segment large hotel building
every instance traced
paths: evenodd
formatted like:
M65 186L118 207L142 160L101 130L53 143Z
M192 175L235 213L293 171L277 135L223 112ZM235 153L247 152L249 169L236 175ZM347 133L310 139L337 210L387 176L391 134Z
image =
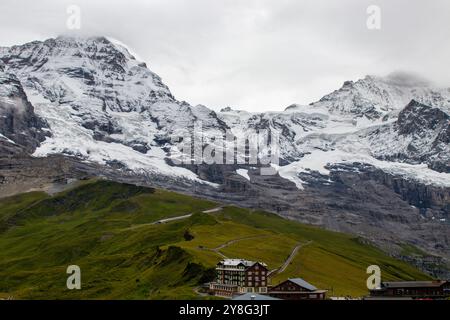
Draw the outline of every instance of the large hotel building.
M249 292L262 293L267 293L268 281L268 273L267 264L260 262L256 262L240 259L224 259L218 263L216 269L217 275L216 282L210 283L210 290L214 292L216 295L225 296L231 296L235 294L240 294Z

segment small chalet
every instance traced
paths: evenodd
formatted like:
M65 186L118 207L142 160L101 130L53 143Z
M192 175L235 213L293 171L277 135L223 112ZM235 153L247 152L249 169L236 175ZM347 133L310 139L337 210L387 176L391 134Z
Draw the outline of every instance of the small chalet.
M273 297L286 300L324 300L326 296L326 290L319 290L314 286L304 280L300 278L292 278L294 279L289 279L271 288L270 289L268 294Z
M268 273L267 264L260 262L256 262L240 259L224 259L217 264L216 269L216 273L217 277L215 282L210 283L210 290L213 294L221 296L232 296L236 294L251 293L257 292L260 293L267 293L268 281Z
M450 282L439 280L437 281L411 281L389 282L382 282L380 288L374 289L370 291L370 297L400 298L423 299L444 299L450 296Z

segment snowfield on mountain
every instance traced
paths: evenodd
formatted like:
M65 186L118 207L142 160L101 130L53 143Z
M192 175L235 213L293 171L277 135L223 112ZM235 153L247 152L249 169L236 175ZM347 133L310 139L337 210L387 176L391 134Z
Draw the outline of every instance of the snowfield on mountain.
M193 106L175 99L160 77L149 70L144 62L138 60L119 42L102 37L91 38L59 37L41 42L37 41L0 50L0 58L5 66L2 75L13 75L18 78L37 116L46 121L51 133L34 152L34 156L44 157L50 154L65 154L102 164L118 163L130 170L150 172L201 181L192 171L171 165L166 161L178 148L172 138L180 129L192 128L196 121L201 121L203 129L208 136L221 136L228 127L237 137L253 129L276 131L280 133L279 145L282 161L279 171L281 176L295 182L299 188L303 188L298 173L314 170L327 175L326 164L360 162L370 164L385 171L425 183L448 187L450 183L449 172L449 119L450 89L435 88L424 80L398 72L386 77L369 76L355 82L348 81L338 90L307 106L293 105L282 112L252 113L228 109L221 112L215 112L203 106ZM430 116L429 109L439 111L440 126L434 126L435 119L431 119L429 125L410 132L400 130L399 116L412 99L424 107L409 110L415 117ZM6 100L11 95L3 85L0 95Z

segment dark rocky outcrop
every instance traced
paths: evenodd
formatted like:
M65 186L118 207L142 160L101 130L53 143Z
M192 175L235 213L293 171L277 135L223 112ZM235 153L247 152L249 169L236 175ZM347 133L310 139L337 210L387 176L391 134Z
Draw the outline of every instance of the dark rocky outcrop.
M407 135L412 134L419 137L424 137L430 130L439 132L434 143L434 144L438 144L439 142L450 143L450 116L439 108L433 108L413 100L399 113L397 122L399 135Z
M20 82L14 75L0 71L0 134L4 136L19 145L24 147L29 152L33 152L36 147L50 134L44 130L48 127L45 121L38 117L34 112L34 108L28 100Z
M450 115L441 108L433 107L412 100L399 114L398 119L392 126L388 125L383 128L377 129L371 134L376 142L378 134L385 132L380 139L385 139L388 132L391 136L387 139L398 139L405 142L400 149L391 151L391 153L378 155L378 158L384 160L406 162L414 164L425 163L432 169L436 171L450 173ZM390 143L395 145L395 141L385 141L385 143ZM384 143L380 140L379 143Z
M426 214L427 212L431 212L439 217L445 217L450 215L450 189L433 185L428 185L399 176L393 175L367 164L354 163L350 165L346 164L338 164L330 166L331 172L331 179L336 182L341 180L342 172L357 172L361 180L372 180L390 189L411 205L420 209L422 214Z

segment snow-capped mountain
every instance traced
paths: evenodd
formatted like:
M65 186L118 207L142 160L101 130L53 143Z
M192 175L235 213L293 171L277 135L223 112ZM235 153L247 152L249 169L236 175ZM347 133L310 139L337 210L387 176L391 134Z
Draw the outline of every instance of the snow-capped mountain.
M365 118L370 119L378 119L382 117L386 118L391 114L395 115L413 99L427 105L434 107L444 107L448 112L450 104L450 89L434 88L430 83L411 74L399 72L395 72L385 77L367 76L363 79L354 82L348 81L338 90L325 96L317 102L311 105L325 108L334 114L347 115L357 119Z
M102 164L118 163L133 171L141 170L191 179L197 179L191 171L169 165L165 159L178 152L177 142L172 139L181 130L192 129L195 123L200 121L206 134L212 136L223 135L228 128L238 137L251 130L277 131L280 136L279 147L283 166L279 169L281 176L292 180L302 189L297 173L313 170L326 173L325 165L338 162L361 161L427 182L439 182L449 187L448 164L448 118L450 102L450 89L436 89L423 80L397 73L384 78L369 76L356 82L348 81L338 90L307 106L292 105L283 112L252 113L227 109L217 113L204 106L193 106L175 99L161 78L148 69L145 63L135 59L126 48L114 41L103 37L92 38L60 37L41 42L37 41L1 50L3 91L14 89L28 107L48 125L50 134L35 151L35 157L56 153L66 154ZM436 172L420 164L427 164L442 171L440 179L435 179ZM33 115L27 122L30 128L43 125L38 125ZM439 124L426 122L429 115L439 117ZM413 99L424 105L420 108L408 103ZM3 130L3 135L14 141L14 137ZM421 117L423 121L408 129L415 122ZM432 179L423 180L428 174Z
M215 112L202 105L194 106L176 99L158 75L149 70L144 62L137 60L126 47L112 39L104 38L59 37L0 49L0 191L8 182L11 186L10 191L35 189L35 179L24 185L13 186L17 182L48 174L49 181L104 174L131 182L154 184L157 179L160 186L171 188L175 185L187 192L244 205L263 208L297 220L363 236L388 249L399 239L450 258L450 229L448 224L450 209L450 89L436 87L417 77L397 72L386 77L369 76L357 81L348 81L339 89L308 105L292 105L280 112L252 113L228 108ZM187 138L196 138L199 123L202 129L200 150L211 144L219 151L234 146L216 139L230 132L239 140L254 132L263 130L277 135L280 161L271 165L279 173L272 176L260 175L260 164L240 163L222 165L176 164L181 157L191 160L192 154L182 154L181 149ZM14 157L14 152L23 149L35 158ZM58 162L57 170L45 161L35 161L46 157ZM247 158L246 150L234 155L241 160ZM14 172L5 173L1 170L12 167ZM70 175L73 167L77 174Z
M329 174L326 165L343 162L357 162L368 163L389 172L426 183L434 183L449 187L449 129L450 89L433 88L430 84L419 79L408 78L403 74L395 73L385 78L369 76L355 82L345 82L342 88L307 106L292 105L283 112L273 113L251 114L244 111L223 110L218 116L231 127L243 132L247 128L269 127L281 132L280 145L282 158L291 163L278 169L280 175L296 183L299 188L303 188L297 173L313 171ZM439 174L434 169L444 173Z
M30 101L35 113L49 126L51 135L35 150L34 156L62 153L103 164L118 163L134 171L141 170L191 179L197 179L191 171L168 165L165 159L178 152L178 145L173 139L179 131L193 128L195 122L201 122L203 130L210 136L223 135L228 128L238 137L250 130L277 131L280 136L279 146L282 160L281 175L295 182L301 188L298 172L315 170L326 174L326 164L345 161L361 161L370 163L419 180L428 175L434 177L427 182L438 181L449 187L448 166L448 120L450 101L450 89L437 89L421 79L397 73L385 78L370 76L355 82L348 81L338 90L307 106L292 105L283 112L251 113L228 109L217 113L204 106L193 106L175 99L161 78L148 69L145 63L135 59L126 48L114 41L103 37L91 38L60 37L41 42L37 41L0 50L0 57L9 78L3 78L3 90L8 90L4 84L15 87L21 97ZM435 112L442 123L438 125L419 123L416 129L405 129L412 123L411 112L419 113L417 117L427 118L426 106ZM441 179L434 179L435 171L420 164L426 164L443 171ZM424 107L411 110L411 99L422 103ZM423 174L417 175L417 164Z
M202 119L204 127L220 130L222 125L211 110L201 106L193 107L184 102L176 101L168 89L157 75L150 71L143 62L138 61L123 47L103 37L86 39L69 37L61 37L41 42L34 42L0 51L0 57L9 73L19 78L28 98L34 107L36 114L47 121L52 133L35 152L35 156L45 156L49 154L60 153L75 156L85 160L106 164L111 162L119 163L132 170L143 170L169 175L176 175L190 179L197 179L193 173L185 169L168 166L164 161L165 153L161 148L179 128L189 127L197 119Z

